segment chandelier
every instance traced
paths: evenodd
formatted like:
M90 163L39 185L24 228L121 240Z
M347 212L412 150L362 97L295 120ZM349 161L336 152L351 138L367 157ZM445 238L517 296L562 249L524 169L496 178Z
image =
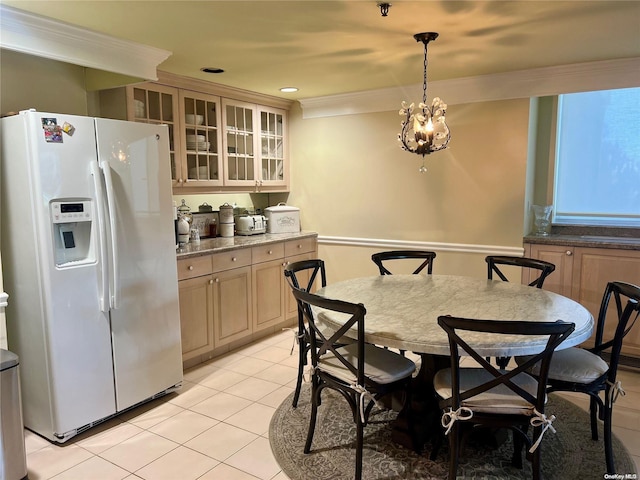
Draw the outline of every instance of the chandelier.
M438 33L432 32L414 34L415 41L424 43L423 99L416 111L414 103L408 106L403 100L399 114L406 117L402 123L402 128L398 136L402 149L423 156L423 162L419 172L426 172L425 161L425 155L445 149L450 141L450 132L445 120L447 105L438 97L434 98L430 107L427 104L427 44L438 37Z

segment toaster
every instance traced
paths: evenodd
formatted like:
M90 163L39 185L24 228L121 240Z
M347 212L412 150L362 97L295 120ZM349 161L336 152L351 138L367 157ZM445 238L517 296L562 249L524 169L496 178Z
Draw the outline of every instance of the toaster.
M236 235L250 235L266 233L266 229L267 219L261 215L245 215L236 217L235 221Z

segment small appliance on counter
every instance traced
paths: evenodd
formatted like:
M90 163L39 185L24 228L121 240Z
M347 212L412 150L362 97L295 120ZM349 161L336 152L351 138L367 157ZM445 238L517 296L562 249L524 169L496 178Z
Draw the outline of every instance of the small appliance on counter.
M300 227L299 208L287 205L281 202L276 206L270 206L265 209L267 224L268 226L267 233L295 233L300 231Z
M261 215L246 215L242 216L236 217L236 235L249 235L262 234L266 233L267 227L267 219Z

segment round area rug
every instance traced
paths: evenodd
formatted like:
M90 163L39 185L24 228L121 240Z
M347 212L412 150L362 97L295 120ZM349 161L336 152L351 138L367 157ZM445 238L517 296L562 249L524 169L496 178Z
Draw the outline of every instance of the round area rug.
M293 394L284 400L273 416L270 424L269 437L273 454L282 469L291 480L353 479L355 471L355 427L347 401L329 389L323 391L311 453L303 454L310 415L310 389L305 385L296 410L291 407ZM542 442L542 473L545 480L604 479L605 459L601 430L599 442L591 440L589 416L584 410L552 393L545 411L557 417L553 424L558 433L547 431ZM448 475L448 445L445 441L436 460L429 460L431 444L426 444L422 456L391 441L391 422L396 416L395 412L375 409L364 432L363 479L410 479L443 480ZM460 459L458 476L467 479L485 479L498 480L531 479L531 464L524 458L522 470L512 468L510 460L513 448L510 431L506 441L495 448L470 440L466 445ZM618 474L637 474L635 463L620 441L614 436L613 445L616 468ZM637 478L630 475L625 478Z

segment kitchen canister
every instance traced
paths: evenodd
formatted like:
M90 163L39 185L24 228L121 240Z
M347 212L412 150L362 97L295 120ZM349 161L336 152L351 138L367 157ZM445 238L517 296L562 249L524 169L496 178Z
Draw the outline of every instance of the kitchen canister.
M219 206L219 222L222 226L222 224L234 224L234 210L233 206L227 203L223 203L225 204Z
M234 232L235 224L233 223L221 223L218 225L219 229L219 233L221 237L232 237L234 236Z

